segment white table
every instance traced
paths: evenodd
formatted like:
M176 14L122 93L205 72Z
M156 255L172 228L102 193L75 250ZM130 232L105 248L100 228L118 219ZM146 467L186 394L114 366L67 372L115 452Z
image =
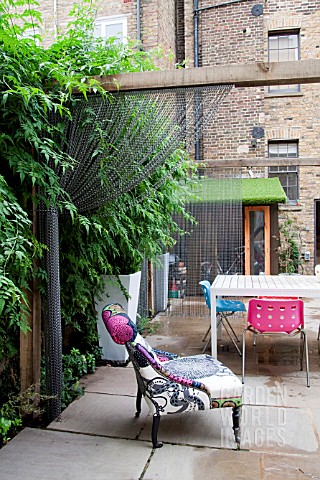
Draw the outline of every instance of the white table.
M216 298L220 296L233 297L279 296L288 297L292 296L303 297L320 297L320 283L315 276L299 275L218 275L211 286L210 295L211 293L211 328L212 356L217 357L217 335L216 302Z

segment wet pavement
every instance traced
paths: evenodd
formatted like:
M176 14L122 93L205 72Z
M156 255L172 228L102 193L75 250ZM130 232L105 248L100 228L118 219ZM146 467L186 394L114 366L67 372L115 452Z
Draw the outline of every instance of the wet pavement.
M241 426L241 449L237 451L233 436L229 409L187 413L183 415L164 416L161 420L158 438L165 443L161 449L153 450L150 441L152 419L144 403L140 418L135 418L136 383L132 364L122 367L100 366L95 373L84 378L85 394L73 403L62 413L60 421L54 421L44 430L26 428L0 451L0 480L101 480L175 480L179 478L190 480L201 478L218 479L261 479L265 480L290 479L320 479L320 360L317 335L320 318L319 301L305 299L306 329L308 333L311 387L307 388L305 371L300 371L299 356L299 338L258 338L256 348L252 344L252 338L248 333L246 341L247 358ZM178 317L161 313L153 322L157 327L156 332L148 337L148 341L155 347L186 355L200 354L204 345L202 338L209 324L209 315L205 312L199 317ZM241 358L224 332L218 346L218 358L241 377ZM245 315L239 315L232 323L240 337L246 321Z

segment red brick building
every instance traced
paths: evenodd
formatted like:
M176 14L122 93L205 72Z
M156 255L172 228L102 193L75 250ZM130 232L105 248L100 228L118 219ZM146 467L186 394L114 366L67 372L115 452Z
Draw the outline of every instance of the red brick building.
M161 68L175 68L178 64L190 68L238 63L247 63L320 58L320 7L319 0L304 2L297 0L231 0L227 1L207 0L104 0L99 2L96 20L96 35L113 35L119 33L122 38L128 37L138 40L144 50L160 47L171 55L158 61ZM302 265L298 268L305 273L313 273L314 265L320 262L320 167L308 165L308 159L320 159L319 143L320 125L320 95L319 84L271 87L234 88L224 101L213 122L207 123L196 157L207 164L206 174L210 176L220 167L215 166L215 162L239 161L244 166L246 161L255 167L249 170L239 166L241 176L268 177L278 176L289 200L278 208L280 221L284 221L287 212L294 221L293 231L300 251ZM70 3L65 0L41 0L46 41L50 42L56 33L64 28L67 22ZM288 158L288 163L277 167L272 166L272 158Z

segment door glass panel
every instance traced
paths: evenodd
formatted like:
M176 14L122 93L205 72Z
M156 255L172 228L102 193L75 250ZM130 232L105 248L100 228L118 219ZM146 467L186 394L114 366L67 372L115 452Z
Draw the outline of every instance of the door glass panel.
M258 275L262 272L265 272L265 249L264 220L264 211L250 211L250 252L250 275Z

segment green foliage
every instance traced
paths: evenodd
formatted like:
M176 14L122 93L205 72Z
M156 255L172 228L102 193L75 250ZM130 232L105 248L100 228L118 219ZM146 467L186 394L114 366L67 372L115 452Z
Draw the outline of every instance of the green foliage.
M301 265L301 257L300 248L301 244L300 233L300 228L297 222L297 219L285 214L284 220L281 222L279 230L280 234L280 245L278 250L279 256L279 269L280 273L297 273L300 265Z
M41 41L41 16L38 10L39 2L31 0L2 0L0 8L0 85L2 96L0 102L0 198L1 219L0 240L1 248L0 269L0 360L10 358L15 366L20 330L27 330L26 316L28 308L27 294L34 275L39 279L42 287L46 280L46 273L35 267L43 248L32 234L32 209L43 202L45 206L52 205L61 213L59 221L61 236L60 248L61 302L63 327L72 326L77 344L69 343L68 348L74 346L83 351L92 352L97 343L96 314L92 297L101 287L101 274L119 274L138 269L144 256L151 259L173 244L172 233L179 229L172 219L173 212L185 214L184 206L187 196L189 179L194 171L185 152L179 149L172 153L158 170L133 190L88 216L79 215L70 197L60 185L59 174L75 167L76 162L61 146L66 144L66 127L72 117L73 105L90 91L108 100L108 95L93 76L154 69L153 54L140 51L133 43L121 44L114 39L98 40L93 37L94 2L85 0L73 6L67 31L56 38L47 49ZM80 391L76 380L86 365L80 355L70 352L71 358L64 358L65 369L64 382L64 405ZM148 122L153 123L150 116L140 123L139 135L143 135ZM50 121L53 114L58 114L55 122ZM73 95L74 90L82 95ZM108 181L101 175L101 181Z
M0 362L6 358L11 357L16 353L17 341L11 336L13 333L17 334L19 328L25 333L28 328L26 316L28 309L28 303L26 293L29 287L29 282L32 276L33 268L33 256L41 253L41 249L35 238L33 237L30 229L31 224L26 212L22 209L13 193L9 188L4 178L0 174L0 316L1 320L0 325Z
M3 444L7 443L10 439L12 437L18 432L22 425L22 420L18 410L15 406L12 401L8 401L8 402L2 405L0 409L0 449Z
M137 321L137 328L138 332L142 335L154 334L159 326L159 322L152 322L152 319L151 319L147 317L142 317L138 316Z
M80 349L72 348L70 354L66 354L62 356L63 372L62 395L62 407L65 408L74 400L84 393L83 388L79 384L79 380L88 373L93 373L95 370L95 356L91 353L81 354L79 350Z
M26 391L15 394L11 394L8 399L0 408L0 449L3 444L8 443L8 440L20 431L23 426L23 418L35 414L40 415L43 410L43 402L47 401L50 397L43 395L39 393L40 387L39 385L31 385Z

